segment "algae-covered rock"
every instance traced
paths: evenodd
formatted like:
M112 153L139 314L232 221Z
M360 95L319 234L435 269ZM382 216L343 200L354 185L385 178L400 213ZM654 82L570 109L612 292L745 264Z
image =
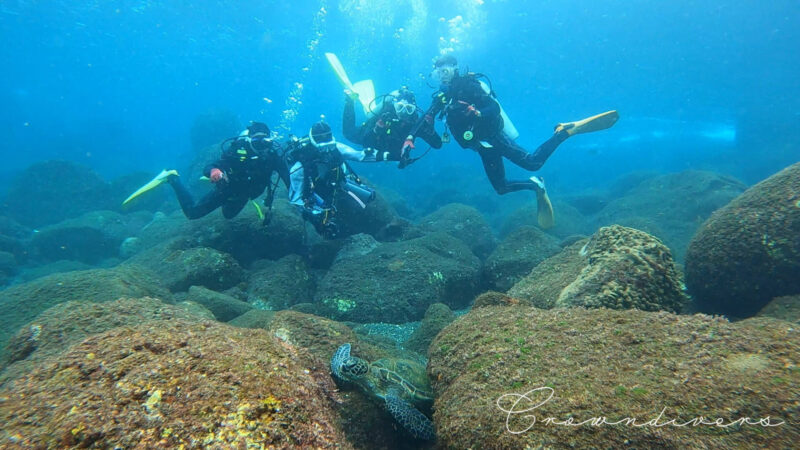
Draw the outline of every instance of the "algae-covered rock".
M471 308L479 308L489 306L517 306L521 304L520 300L501 292L491 291L487 291L476 297Z
M55 274L40 278L28 283L16 285L0 291L0 315L4 324L0 327L0 356L2 356L8 338L25 324L31 321L44 311L60 303L71 301L106 302L122 298L155 297L170 301L172 296L167 290L160 286L158 280L153 273L143 269L134 267L119 267L112 269L98 269Z
M509 295L541 308L580 306L620 309L634 308L648 311L663 310L676 312L681 310L687 299L683 291L679 273L673 262L669 249L657 239L639 230L618 226L602 227L587 241L579 241L538 265L524 278L508 291Z
M402 323L421 319L429 304L439 302L462 308L465 302L472 298L477 289L480 262L462 242L444 232L436 232L420 238L399 242L385 243L362 255L338 259L318 285L315 300L323 308L327 315L335 319L359 322L381 322Z
M686 249L692 236L702 223L706 219L716 210L724 206L746 189L746 185L734 178L711 172L691 170L678 173L657 176L643 180L627 191L621 197L614 199L595 216L598 227L616 224L643 230L661 239L669 247L676 261L683 261Z
M245 328L259 328L268 329L271 322L275 314L276 311L255 309L251 309L231 320L227 322L230 325Z
M338 424L331 395L334 389L325 365L262 330L248 330L211 322L193 323L177 320L150 322L133 327L121 327L89 338L25 376L5 385L0 391L0 417L4 430L2 446L41 447L73 447L176 448L180 447L239 448L254 446L281 448L349 446Z
M774 297L800 294L800 163L796 163L752 187L710 217L692 239L686 257L686 282L690 293L704 311L747 317L755 314Z
M286 310L275 313L267 328L276 336L296 346L301 347L323 360L327 361L339 345L345 342L354 342L357 338L352 329L343 324L326 318L294 311Z
M248 278L248 285L247 290L248 302L261 309L271 309L275 310L286 309L295 304L313 300L315 285L315 281L306 263L300 255L292 254L284 257L277 261L264 260L258 262L257 267L252 267L253 271Z
M227 322L245 313L253 308L253 306L234 297L218 292L199 286L192 286L188 289L187 300L195 302L209 309L219 321Z
M571 204L557 199L553 199L555 226L546 230L546 233L554 236L558 238L564 238L571 235L581 234L586 235L590 234L595 230L590 223L590 220ZM512 212L505 221L500 230L500 236L504 238L521 227L528 226L537 226L537 204L535 202L525 204Z
M92 335L125 325L135 325L152 320L168 320L179 319L192 322L208 320L178 305L168 305L157 299L145 297L143 298L125 298L103 303L80 301L71 301L59 304L46 310L31 322L21 327L10 340L6 349L6 361L0 361L0 370L8 365L0 377L0 383L10 378L16 378L22 374L29 372L34 365L63 352L69 347Z
M437 394L434 409L440 446L449 448L793 448L800 436L800 414L796 395L800 390L800 331L790 323L769 319L731 324L725 320L702 315L684 316L664 312L624 311L577 308L543 310L527 307L490 306L473 310L444 329L430 346L428 372ZM755 421L769 417L774 427L748 425L724 428L711 425L682 427L591 424L567 426L545 421L549 416L560 422L572 419L574 424L602 416L609 422L635 417L638 425L657 418L660 425L674 419L681 424L701 416L712 422L721 417L726 424L747 416Z
M4 214L21 224L31 227L38 227L59 222L93 210L110 209L115 204L109 193L109 184L87 166L68 161L51 160L35 163L18 174L13 180L6 195L2 200Z
M757 315L775 318L800 324L800 295L796 295L792 296L784 296L775 298L762 308Z
M508 235L486 260L483 269L483 276L489 288L500 291L506 291L529 273L537 265L547 258L557 253L561 250L557 239L547 234L536 227L530 226L523 226Z
M470 248L474 254L482 260L486 258L496 246L497 242L489 225L481 213L474 207L458 203L452 203L444 206L419 220L419 229L424 232L430 232L443 231L448 233L460 240Z
M186 291L191 285L202 286L215 290L222 290L232 287L241 281L243 276L243 270L235 259L230 255L209 247L194 247L192 241L185 239L174 239L141 252L126 261L125 266L140 266L149 269L158 274L163 284L172 291Z
M427 310L419 326L403 344L404 347L422 355L426 355L431 342L439 332L456 318L455 314L447 305L440 303L433 303Z
M34 259L40 262L49 262L61 260L71 260L94 264L104 259L118 256L121 244L126 237L130 236L147 223L148 214L144 213L122 215L113 211L93 211L74 218L65 220L55 224L44 227L34 234L30 244L31 251Z

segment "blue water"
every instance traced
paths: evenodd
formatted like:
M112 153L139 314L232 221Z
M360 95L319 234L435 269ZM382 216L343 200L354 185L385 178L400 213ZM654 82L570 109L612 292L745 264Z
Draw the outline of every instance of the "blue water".
M679 1L435 1L409 0L339 1L38 1L4 0L0 3L0 129L4 169L11 174L39 160L58 158L86 163L107 179L138 170L156 172L164 167L178 167L191 161L190 129L197 115L212 110L230 111L243 124L256 119L301 135L322 114L339 130L343 94L322 53L336 52L353 80L372 78L381 93L406 84L416 91L423 108L431 91L424 80L437 53L454 50L462 66L489 75L500 100L521 133L520 142L531 150L550 135L554 124L617 108L622 118L612 130L572 139L560 147L541 172L560 192L601 186L614 178L634 170L678 171L690 168L714 170L754 183L798 159L800 85L797 81L800 11L796 1L747 2L727 0ZM452 143L403 173L391 167L363 169L368 175L400 190L428 178L439 168L456 167L481 175L480 159Z

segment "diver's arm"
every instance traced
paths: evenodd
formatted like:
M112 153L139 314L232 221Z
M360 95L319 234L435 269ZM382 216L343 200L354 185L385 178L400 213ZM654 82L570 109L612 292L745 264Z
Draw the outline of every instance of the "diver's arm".
M375 161L375 151L371 149L360 151L356 150L349 146L338 141L336 144L337 149L342 156L344 160L358 161L363 162L368 162Z
M419 128L417 136L421 138L433 148L438 149L442 147L442 142L441 138L434 128L433 119L431 116L430 122L423 117L424 124Z

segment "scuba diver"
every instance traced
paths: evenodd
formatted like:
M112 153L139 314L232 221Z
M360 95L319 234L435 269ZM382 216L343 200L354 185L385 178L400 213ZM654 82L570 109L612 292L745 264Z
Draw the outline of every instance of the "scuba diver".
M312 223L319 234L326 238L335 238L340 230L335 219L337 202L339 193L345 194L362 208L366 208L366 204L374 198L375 194L374 190L362 184L357 176L348 165L346 161L375 161L376 151L370 147L360 152L347 145L336 141L328 124L321 121L314 124L306 137L299 139L295 137L290 140L286 157L290 180L289 201L301 209L303 218Z
M140 195L166 182L170 184L174 190L183 212L188 219L198 219L221 207L223 216L227 219L233 218L241 211L248 201L255 199L268 189L268 193L264 200L264 207L271 208L275 189L281 179L288 188L289 184L289 176L280 145L272 140L269 126L260 122L254 122L238 136L228 139L220 144L222 151L220 158L204 168L203 174L215 187L196 203L189 191L181 182L177 170L165 170L125 200L123 205ZM265 215L257 203L252 202L265 224L269 218ZM272 172L277 172L279 178L272 182Z
M372 115L357 128L354 103L359 94L349 89L345 89L346 96L343 114L343 134L350 141L365 147L376 149L376 161L399 161L398 167L402 169L420 158L411 159L410 152L414 147L413 140L408 139L411 130L420 119L414 93L403 85L400 89L379 97L369 104L378 106L376 110L371 110ZM433 148L438 149L442 147L442 140L435 130L432 119L424 121L417 131L416 136L420 137Z
M571 136L610 128L618 120L618 112L610 111L578 121L557 124L553 135L531 154L514 141L518 135L496 99L490 85L481 81L486 76L469 72L463 75L459 73L457 61L453 55L445 55L436 59L432 76L438 79L440 88L433 96L433 104L411 132L411 142L426 121L432 121L438 113L440 119L445 119L447 128L462 148L475 150L481 157L486 174L496 192L501 195L521 190L532 190L536 192L538 207L538 222L543 229L554 226L553 210L542 178L533 176L526 180L507 180L503 158L526 170L533 171L539 170L559 145ZM447 130L442 137L449 137Z

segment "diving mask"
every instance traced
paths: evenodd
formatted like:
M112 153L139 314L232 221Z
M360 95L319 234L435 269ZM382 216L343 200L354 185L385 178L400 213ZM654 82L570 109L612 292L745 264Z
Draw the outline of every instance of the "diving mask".
M446 84L450 83L455 76L457 72L457 66L445 64L437 67L433 70L431 74L432 78L436 80L441 84Z
M409 116L413 115L416 111L416 105L405 100L398 100L394 102L394 107L395 111L398 116Z
M253 136L249 137L250 144L253 149L257 151L265 151L272 147L272 141L268 135L260 133Z

